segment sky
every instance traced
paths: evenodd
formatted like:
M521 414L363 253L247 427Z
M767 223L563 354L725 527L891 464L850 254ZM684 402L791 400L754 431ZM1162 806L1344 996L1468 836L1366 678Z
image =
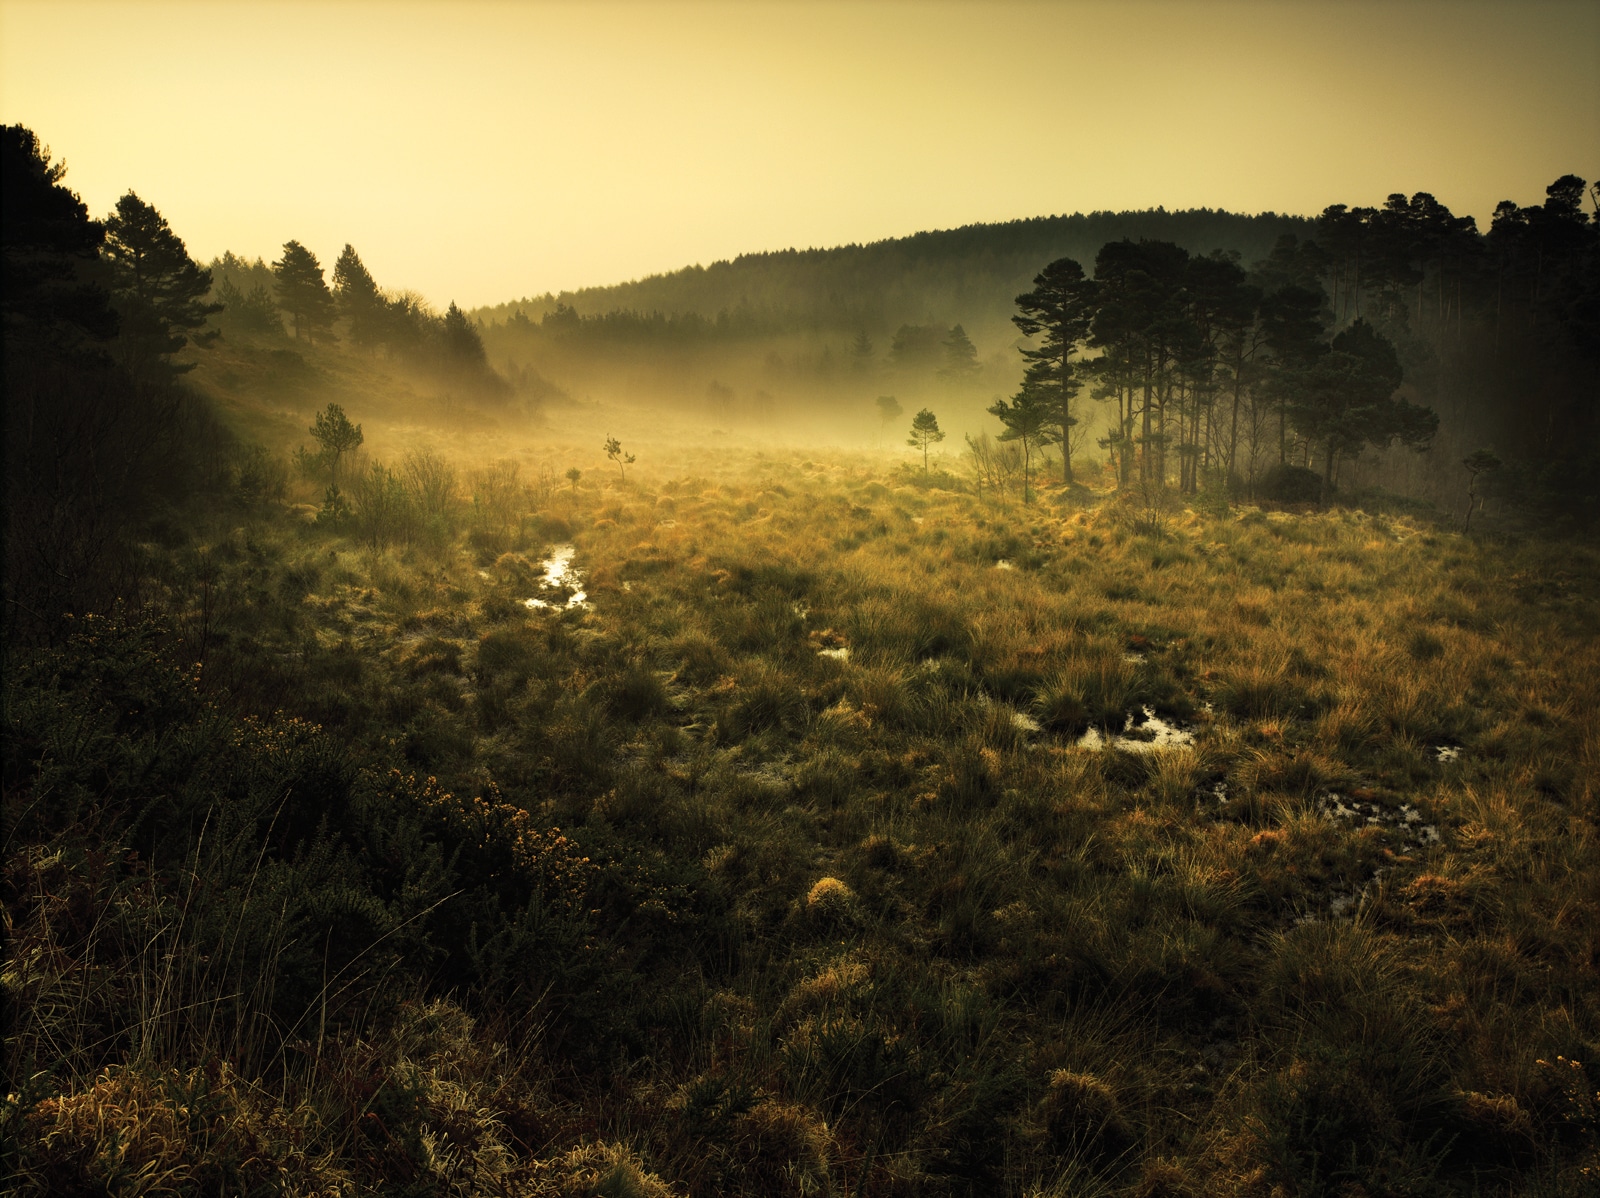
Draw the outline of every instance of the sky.
M1315 214L1330 203L1380 204L1389 193L1425 190L1485 227L1497 201L1539 202L1559 175L1600 176L1600 0L1243 0L1121 0L1115 3L527 2L148 3L0 0L0 119L29 126L69 166L66 181L101 216L130 188L159 209L202 262L226 250L271 261L292 237L330 265L349 241L381 284L468 307L633 278L756 251L865 242L929 229L1077 211L1202 207Z

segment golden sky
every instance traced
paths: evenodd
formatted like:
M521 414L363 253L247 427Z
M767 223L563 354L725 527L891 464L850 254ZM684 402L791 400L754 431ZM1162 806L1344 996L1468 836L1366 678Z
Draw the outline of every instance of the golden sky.
M1555 2L1292 0L1084 3L382 3L167 3L0 0L0 118L30 126L70 166L67 181L100 216L130 187L161 210L201 260L226 250L272 259L285 239L300 239L329 266L348 240L382 284L469 306L642 275L757 250L844 244L963 224L1082 210L1198 206L1314 213L1330 203L1379 204L1389 192L1426 190L1484 224L1498 199L1535 203L1559 174L1600 175L1600 0Z

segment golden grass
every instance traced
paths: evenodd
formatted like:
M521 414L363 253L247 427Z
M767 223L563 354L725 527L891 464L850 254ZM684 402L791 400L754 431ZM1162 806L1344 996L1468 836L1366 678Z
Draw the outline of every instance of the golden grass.
M1593 1063L1600 1058L1600 884L1594 833L1600 813L1600 562L1592 550L1471 541L1406 518L1355 512L1150 512L1108 495L1001 507L932 486L869 456L681 451L669 469L641 461L626 482L500 493L494 531L463 488L450 547L368 545L284 513L226 533L207 669L248 703L306 711L363 752L437 775L440 793L494 795L480 807L452 800L449 819L499 828L570 896L584 855L616 862L595 934L640 968L629 1033L606 1046L637 1088L533 1056L517 1067L538 1094L568 1087L539 1144L506 1133L510 1066L470 1056L481 1031L458 1030L454 1057L422 1060L390 1045L388 1070L416 1069L429 1118L415 1154L443 1187L535 1193L1142 1193L1465 1192L1475 1176L1504 1191L1577 1185L1594 1164ZM184 1191L213 1140L174 1140L171 1091L198 1067L176 1053L147 1067L118 1062L30 1100L34 1168ZM1093 751L1078 740L1148 707L1187 725L1194 744L1164 752ZM570 540L592 608L529 612L544 554ZM336 1186L351 1166L335 1138L272 1165ZM18 941L44 946L63 917L42 898L17 902ZM225 1123L296 1127L311 1097L251 1115L241 1096ZM45 992L19 970L71 970L41 949L8 967L44 1017ZM151 567L195 625L182 563L154 560ZM1337 813L1335 796L1382 811L1370 821Z

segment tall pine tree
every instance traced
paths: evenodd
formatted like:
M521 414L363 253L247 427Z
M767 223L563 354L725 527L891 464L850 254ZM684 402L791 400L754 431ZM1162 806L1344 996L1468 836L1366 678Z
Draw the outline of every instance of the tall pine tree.
M349 321L351 340L360 346L371 346L381 339L384 325L385 303L375 281L352 246L347 242L335 265L333 275L333 292L340 315Z
M1073 483L1071 460L1071 430L1078 422L1073 407L1082 385L1071 359L1078 346L1089 336L1096 308L1097 290L1095 282L1085 277L1081 264L1070 258L1060 258L1048 264L1034 280L1034 289L1016 298L1019 313L1011 319L1025 336L1039 339L1038 344L1021 348L1027 364L1024 385L1033 402L1044 407L1063 447L1063 481Z
M158 211L129 190L105 222L106 238L102 252L110 267L111 291L121 319L119 345L124 363L136 377L183 373L193 368L193 363L175 364L170 358L190 343L204 346L213 343L220 332L206 327L209 316L222 310L223 304L207 302L213 276L190 258L185 246Z
M314 343L320 337L325 340L333 340L332 329L337 310L334 299L324 280L323 271L316 257L297 241L292 240L284 244L282 258L272 265L280 305L291 314L296 339L304 338Z

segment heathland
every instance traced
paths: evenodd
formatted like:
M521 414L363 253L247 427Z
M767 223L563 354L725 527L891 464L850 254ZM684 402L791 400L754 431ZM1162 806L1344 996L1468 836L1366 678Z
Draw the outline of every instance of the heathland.
M9 446L4 883L8 1192L611 1195L1448 1195L1592 1192L1600 1164L1600 859L1600 553L1582 536L1547 537L1507 497L1467 534L1459 511L1374 490L1275 502L1219 472L1152 472L1152 441L1084 452L1024 482L1013 451L1049 448L1027 439L889 450L608 396L592 401L490 371L465 316L391 305L433 340L415 356L360 345L347 315L320 342L234 323L177 378L113 356L129 342L78 291L20 290L8 256L7 366ZM897 446L921 417L859 405Z

